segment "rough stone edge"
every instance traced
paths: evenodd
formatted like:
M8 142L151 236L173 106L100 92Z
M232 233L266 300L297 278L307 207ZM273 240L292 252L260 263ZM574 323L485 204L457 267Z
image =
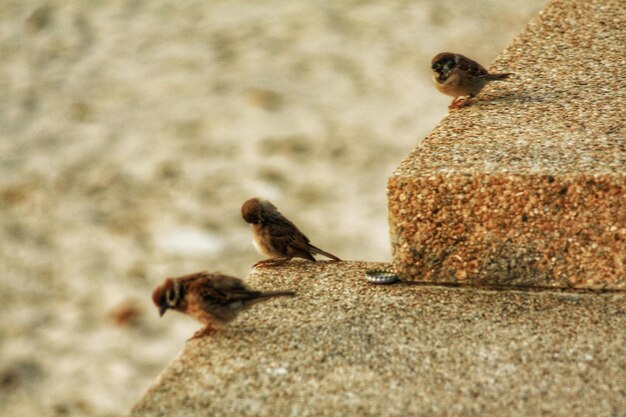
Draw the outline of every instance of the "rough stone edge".
M626 247L625 211L622 207L626 207L626 175L547 175L441 174L422 177L390 176L388 183L388 211L394 268L403 279L427 282L498 286L503 285L542 288L578 288L598 290L626 290L626 274L624 270ZM587 233L588 243L570 257L583 256L579 263L559 268L560 273L549 273L556 267L532 259L546 246L531 251L532 242L549 243L550 237L546 229L558 229L562 239L567 239L567 231L563 232L564 224L568 230L578 230L588 221L593 221L601 211L595 205L603 196L597 194L597 187L609 188L617 196L601 213L610 215L601 223L615 234L615 250L609 257L599 261L592 245L605 245L608 237L597 227ZM492 194L493 200L487 214L493 222L513 224L508 231L489 229L489 221L485 221L486 231L494 235L494 247L501 243L503 250L494 254L502 258L493 263L503 268L476 268L475 261L481 262L485 259L467 258L469 252L485 252L485 248L480 249L480 242L471 247L458 241L458 235L465 233L464 239L476 237L465 231L465 225L484 204L479 199L471 200L482 192L476 188L482 183L496 183L497 187L484 195ZM416 240L411 241L402 236L407 233L415 234L419 222L431 229L431 235L421 239L420 251L416 249ZM544 214L545 207L558 207L559 204L566 206L550 216ZM511 235L521 235L528 245L510 243ZM454 210L454 201L460 197L465 198L459 209ZM540 226L538 231L522 234L534 225ZM528 204L522 208L515 200L516 193L521 195L516 199ZM438 211L436 215L423 211L434 209ZM505 207L497 204L496 196L505 198L499 202ZM457 234L450 228L461 227ZM509 239L509 250L503 247ZM435 188L434 195L426 195ZM560 263L569 261L567 256ZM453 202L446 206L445 200Z

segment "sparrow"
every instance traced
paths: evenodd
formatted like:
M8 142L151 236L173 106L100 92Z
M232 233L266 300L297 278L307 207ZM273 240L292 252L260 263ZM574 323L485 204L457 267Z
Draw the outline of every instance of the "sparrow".
M190 340L204 336L218 330L215 326L220 327L236 318L238 314L255 304L279 296L295 296L293 291L273 291L263 292L250 289L238 278L217 273L210 273L203 271L174 278L168 278L153 291L152 298L154 303L158 308L161 317L169 309L184 313L205 324L204 328L196 332Z
M512 73L490 73L482 66L478 63L460 54L454 53L444 52L436 55L431 61L432 79L435 86L441 93L454 97L454 99L448 108L459 108L469 104L470 99L477 95L488 82L498 80L506 80Z
M271 202L257 198L251 198L242 205L241 211L243 219L251 225L253 236L253 243L258 252L270 258L256 263L252 267L271 266L278 266L294 258L301 258L316 261L314 254L323 255L335 261L342 261L339 258L311 244L308 237L303 234L292 222L283 216Z

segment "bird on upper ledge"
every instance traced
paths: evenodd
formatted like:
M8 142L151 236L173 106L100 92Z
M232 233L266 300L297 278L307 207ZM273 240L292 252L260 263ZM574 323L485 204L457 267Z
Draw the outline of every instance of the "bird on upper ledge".
M492 81L505 80L514 74L508 73L489 73L485 68L475 61L457 53L443 52L436 55L431 62L432 78L434 86L442 93L454 97L454 99L448 108L458 108L463 107L469 104L470 100L478 94L486 84Z
M214 332L224 325L232 321L243 311L260 302L266 301L274 297L285 296L294 296L296 292L288 291L271 291L265 292L249 289L241 279L217 273L210 273L204 271L173 278L168 278L153 291L152 297L154 304L158 307L161 317L169 308L186 314L203 323L205 327L196 332L189 340L199 338Z
M281 265L293 258L301 258L316 261L314 254L323 255L335 261L341 261L341 259L311 244L309 240L293 223L283 216L271 202L257 198L251 198L243 204L241 210L242 216L247 223L251 224L253 235L253 244L259 253L270 258L258 262L252 267L275 266Z

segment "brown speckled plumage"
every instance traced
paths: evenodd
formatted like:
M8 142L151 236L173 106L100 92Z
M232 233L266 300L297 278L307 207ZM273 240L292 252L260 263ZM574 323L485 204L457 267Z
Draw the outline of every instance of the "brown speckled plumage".
M271 202L257 198L251 198L244 203L241 208L242 216L246 222L251 224L255 248L262 254L271 258L259 262L254 266L274 266L282 264L293 258L301 258L316 261L314 255L319 254L340 262L339 258L311 244L308 238L289 220L281 214Z
M186 314L203 323L206 327L195 334L193 338L202 336L215 330L214 325L221 326L235 319L240 312L259 302L278 296L292 296L296 294L290 291L262 292L248 289L241 279L217 273L210 273L203 271L175 278L167 278L164 283L155 289L152 296L153 301L162 316L169 308Z
M444 94L455 97L449 108L463 107L468 104L470 99L476 96L488 82L498 80L505 80L512 74L508 73L490 73L481 65L475 61L461 54L447 52L443 52L436 55L431 61L432 77L433 83L438 90Z

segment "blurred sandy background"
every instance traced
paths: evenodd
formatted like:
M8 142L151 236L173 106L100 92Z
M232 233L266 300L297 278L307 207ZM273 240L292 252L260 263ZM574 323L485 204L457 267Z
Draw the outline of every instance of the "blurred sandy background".
M547 1L403 1L184 1L37 1L5 0L0 3L0 355L0 414L4 416L124 415L199 325L181 315L169 314L160 320L150 300L151 289L165 277L206 269L244 276L260 257L254 252L248 227L239 216L240 203L252 196L268 197L319 246L345 259L390 260L386 213L386 180L400 161L446 113L449 100L430 87L429 59L442 49L466 53L487 65Z

